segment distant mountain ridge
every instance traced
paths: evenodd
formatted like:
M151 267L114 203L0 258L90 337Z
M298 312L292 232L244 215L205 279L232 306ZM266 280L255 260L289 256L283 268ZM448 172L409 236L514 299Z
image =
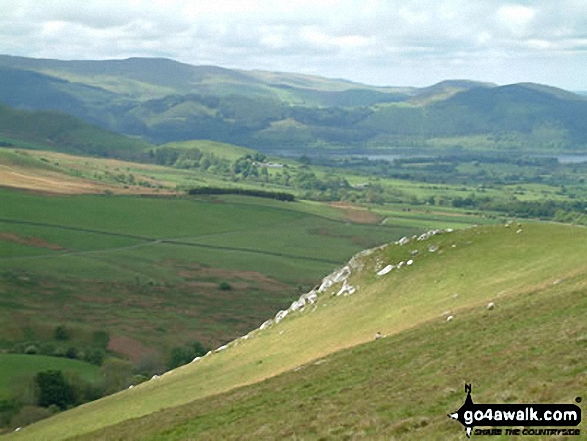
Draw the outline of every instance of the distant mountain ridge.
M587 121L580 116L587 114L587 97L545 85L523 83L503 86L466 80L447 80L425 88L372 86L343 80L291 73L234 70L213 66L195 66L161 58L132 58L124 60L84 61L45 60L0 55L0 102L17 108L33 110L58 110L113 131L142 138L153 143L199 139L227 142L262 150L285 150L301 154L308 148L331 148L361 150L385 147L487 149L541 151L584 151L587 145Z

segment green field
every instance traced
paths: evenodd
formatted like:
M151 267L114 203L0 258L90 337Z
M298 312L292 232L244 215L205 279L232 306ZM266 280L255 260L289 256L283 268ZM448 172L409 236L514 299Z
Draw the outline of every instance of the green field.
M463 430L445 420L447 413L462 404L462 383L473 380L480 401L521 401L532 398L543 401L571 400L584 388L585 353L575 350L584 344L586 228L560 225L530 223L522 225L478 227L381 249L360 258L348 281L359 290L351 296L330 297L340 289L341 283L333 285L313 304L263 331L255 331L224 350L128 391L91 403L27 428L11 439L62 439L191 402L190 408L176 409L145 421L140 437L190 439L210 431L210 439L270 436L272 426L285 439L298 437L294 424L300 422L299 433L302 438L369 436L413 436L415 430L423 430L423 437L433 439L437 423L442 431ZM415 263L378 278L374 273L386 263L404 262L412 257ZM292 370L296 371L250 389L242 389L209 400L211 396ZM330 357L325 356L372 340L377 330L391 338ZM135 428L116 428L108 439L122 439ZM491 312L485 307L490 300L498 306ZM375 393L373 402L358 397ZM251 420L238 424L245 415L251 415ZM448 314L456 318L450 323L445 323ZM307 403L309 396L316 397L316 402ZM357 401L357 413L349 408ZM206 398L201 407L198 398ZM292 420L283 416L292 413ZM346 420L345 409L351 414Z
M249 148L241 147L232 144L228 144L204 140L193 140L195 141L174 142L163 145L162 147L168 147L180 149L197 149L203 153L213 154L221 158L227 159L231 161L234 161L243 156L248 155L254 155L257 151Z
M306 202L285 203L258 198L233 196L200 198L74 195L49 197L16 191L0 190L0 291L1 317L4 325L0 331L0 346L9 350L15 342L51 340L52 329L59 324L69 324L79 335L89 335L96 330L107 329L113 337L128 337L145 346L136 353L115 345L111 349L135 358L152 350L161 353L191 340L198 340L213 348L249 331L318 283L323 277L358 251L422 231L434 223L459 228L481 220L477 218L438 217L423 213L413 213L410 218L389 214L384 224L354 224L347 219L345 211L328 205ZM232 289L221 291L220 283L228 283Z
M584 274L560 285L519 295L499 305L497 310L489 311L480 306L464 311L453 324L434 319L414 329L331 355L266 381L124 423L75 439L80 440L222 440L294 439L315 440L324 439L341 440L345 439L408 440L461 439L465 432L460 424L447 418L445 414L457 410L465 400L464 383L472 383L474 401L480 403L574 403L587 386L585 346L587 341L587 297L584 293L587 279ZM495 436L490 439L512 439L505 436Z
M98 376L99 368L91 364L76 360L38 355L12 354L0 354L0 399L9 397L16 383L24 378L34 377L38 372L52 370L59 370L65 373L71 373L79 375L84 380L90 382L97 380Z

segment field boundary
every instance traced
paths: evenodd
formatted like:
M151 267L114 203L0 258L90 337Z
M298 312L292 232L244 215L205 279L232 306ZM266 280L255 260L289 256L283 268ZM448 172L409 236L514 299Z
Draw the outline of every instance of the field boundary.
M271 256L302 260L308 260L318 262L338 265L344 263L338 261L308 256L301 256L275 252L258 250L250 248L232 247L188 242L172 239L159 239L150 237L119 233L100 230L95 230L79 227L70 227L61 225L44 223L29 221L23 221L0 218L0 223L37 226L48 228L54 228L93 234L99 234L118 237L140 240L149 242L142 245L165 244L228 251L244 252ZM87 254L95 251L81 251L79 252L69 252L59 253L59 256L68 255ZM27 256L23 258L49 258L55 255L44 255L42 256ZM95 250L98 251L114 251L118 249L129 249L127 245L126 247L112 248L105 250ZM15 258L2 258L8 260ZM136 247L136 244L131 247Z

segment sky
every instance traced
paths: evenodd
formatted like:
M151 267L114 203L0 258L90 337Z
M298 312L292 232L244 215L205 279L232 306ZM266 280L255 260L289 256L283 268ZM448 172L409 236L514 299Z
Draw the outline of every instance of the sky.
M75 59L118 59L132 57L164 57L195 65L215 65L230 68L306 73L376 85L401 86L427 86L446 79L467 79L505 84L520 82L536 82L573 90L587 90L587 1L583 0L400 0L83 0L1 0L0 5L0 53L40 58Z

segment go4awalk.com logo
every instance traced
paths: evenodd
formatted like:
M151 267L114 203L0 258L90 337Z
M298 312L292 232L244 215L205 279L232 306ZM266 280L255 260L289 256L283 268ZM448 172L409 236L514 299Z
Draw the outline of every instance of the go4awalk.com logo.
M464 405L458 410L448 415L452 419L459 421L465 428L468 438L472 433L476 435L528 435L551 436L580 436L580 429L576 428L581 422L581 410L576 404L480 404L474 403L471 397L471 384L465 384L465 390L467 394ZM487 427L513 426L516 428L473 429L478 426ZM577 398L576 403L581 402L581 398ZM536 429L532 427L549 427Z

